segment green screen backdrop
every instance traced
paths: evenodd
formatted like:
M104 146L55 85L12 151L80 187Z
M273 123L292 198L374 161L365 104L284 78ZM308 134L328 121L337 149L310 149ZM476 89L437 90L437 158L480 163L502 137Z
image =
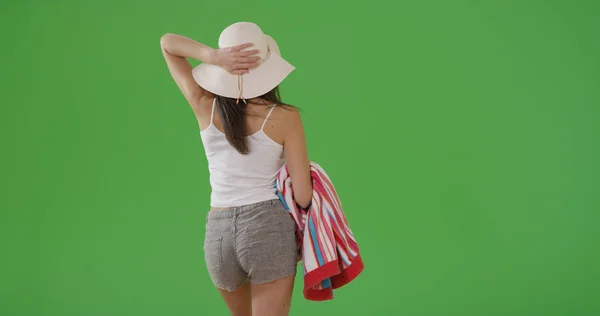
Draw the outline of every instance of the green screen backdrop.
M359 278L336 292L334 301L317 303L304 300L301 291L302 280L298 275L291 315L527 316L542 315L587 316L600 315L600 6L596 0L416 1L139 1L52 1L6 0L0 4L1 61L0 110L1 145L0 150L0 316L138 316L227 315L226 308L211 283L204 264L202 243L210 190L206 160L194 115L168 74L158 42L164 32L180 33L215 47L220 30L237 21L254 21L278 41L283 56L298 68L282 85L283 101L302 107L310 158L324 167L334 181L367 266Z

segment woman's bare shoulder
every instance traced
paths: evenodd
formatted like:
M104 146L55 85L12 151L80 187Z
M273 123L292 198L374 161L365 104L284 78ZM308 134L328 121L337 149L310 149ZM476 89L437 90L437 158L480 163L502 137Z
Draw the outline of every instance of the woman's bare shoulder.
M268 136L277 142L283 144L286 138L291 134L297 133L301 131L301 120L299 110L293 106L283 105L277 105L272 111L268 120L265 125L264 129ZM268 112L271 109L267 109Z
M302 119L299 110L295 107L288 105L277 105L273 112L274 118L280 121L285 125L297 122Z
M286 105L281 105L276 108L274 112L276 112L279 117L277 120L280 125L280 130L283 134L285 139L291 134L304 134L303 128L302 117L301 113L298 108L292 106Z

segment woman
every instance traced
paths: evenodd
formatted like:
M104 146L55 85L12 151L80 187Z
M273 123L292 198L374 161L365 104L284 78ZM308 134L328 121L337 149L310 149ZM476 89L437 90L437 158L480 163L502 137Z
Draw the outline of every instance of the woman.
M288 315L298 259L295 232L295 223L278 198L275 187L275 176L286 161L294 189L294 198L299 207L308 208L312 195L310 169L301 117L294 107L281 103L277 86L294 68L281 57L276 42L254 23L241 22L228 26L219 37L219 49L213 49L180 35L166 34L161 39L161 47L171 75L190 105L197 119L208 162L212 192L210 210L207 215L206 234L204 242L205 260L212 280L226 303L231 314L235 316L256 315ZM203 62L192 69L186 58L192 58Z

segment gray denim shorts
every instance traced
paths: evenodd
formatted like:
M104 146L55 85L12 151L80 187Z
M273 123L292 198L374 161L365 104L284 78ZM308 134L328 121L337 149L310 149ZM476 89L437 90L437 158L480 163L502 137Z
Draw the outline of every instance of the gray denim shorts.
M234 290L246 281L256 284L266 283L295 274L297 267L297 254L295 228L295 222L279 200L275 199L244 206L236 207L224 210L217 210L209 211L206 217L206 231L204 243L204 251L207 268L211 278L216 287L230 291Z

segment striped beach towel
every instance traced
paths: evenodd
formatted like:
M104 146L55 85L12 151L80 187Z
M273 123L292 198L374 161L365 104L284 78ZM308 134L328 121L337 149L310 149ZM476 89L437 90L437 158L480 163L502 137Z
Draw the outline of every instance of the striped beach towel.
M281 168L277 175L276 186L279 197L290 214L296 222L298 247L302 258L304 285L303 295L306 299L316 301L333 300L333 289L340 288L353 280L363 271L364 267L359 251L357 243L350 229L339 199L334 187L325 171L316 163L310 162L313 187L312 205L306 210L300 208L294 200L291 181L286 164Z

